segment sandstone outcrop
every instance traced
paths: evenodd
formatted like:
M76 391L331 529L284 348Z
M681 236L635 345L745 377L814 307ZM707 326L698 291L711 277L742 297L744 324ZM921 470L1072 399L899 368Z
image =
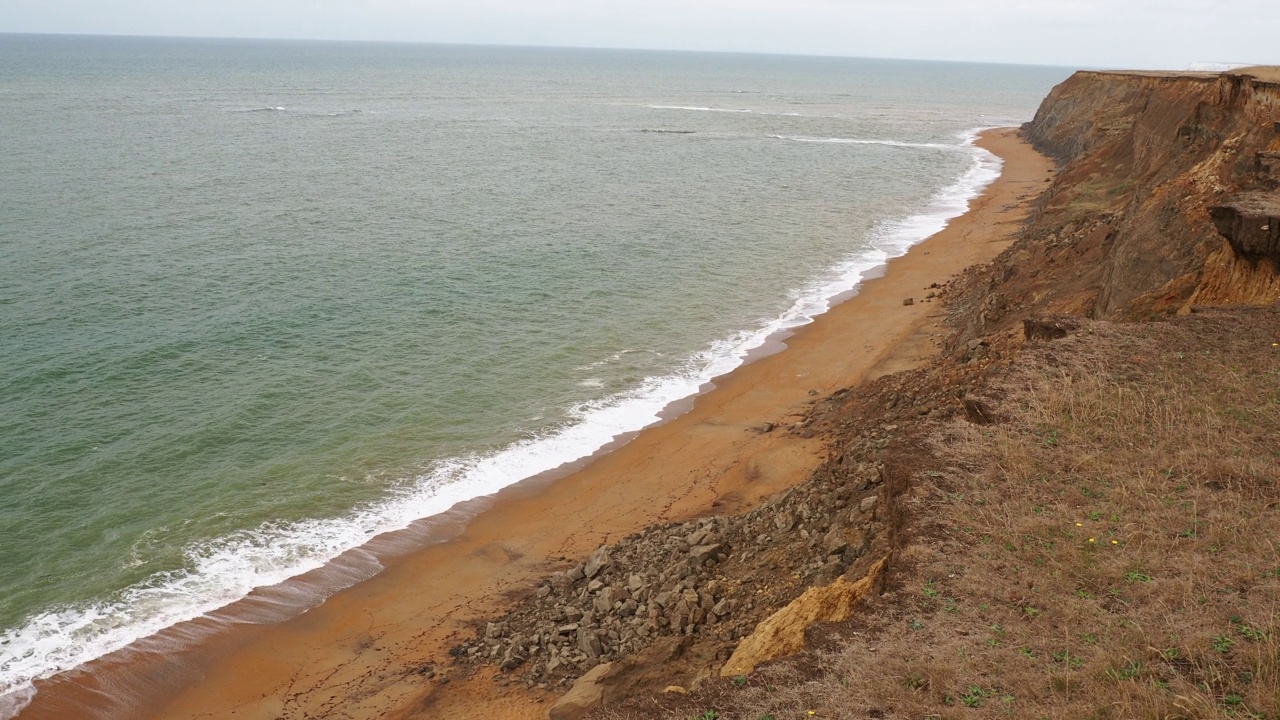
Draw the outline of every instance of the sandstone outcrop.
M880 587L888 560L886 556L872 565L866 576L853 582L840 578L828 586L809 588L798 598L762 622L753 633L742 641L720 671L721 677L732 677L751 673L764 662L795 653L803 649L806 630L817 622L838 622L848 619L859 600Z
M577 680L572 686L548 711L548 720L577 720L604 701L604 688L600 682L613 668L612 663L605 663L595 667Z
M1265 260L1270 261L1273 268L1280 262L1280 193L1256 192L1230 198L1219 205L1208 208L1208 212L1220 234L1226 239L1237 256L1255 263Z

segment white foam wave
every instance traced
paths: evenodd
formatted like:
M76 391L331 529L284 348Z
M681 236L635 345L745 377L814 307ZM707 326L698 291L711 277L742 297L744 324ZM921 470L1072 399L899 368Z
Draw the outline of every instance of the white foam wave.
M925 212L886 225L883 234L883 245L896 255L902 254L912 245L944 229L952 219L963 214L968 210L970 202L999 177L1003 164L1002 159L976 144L979 134L988 128L977 128L961 134L962 143L958 147L970 153L972 159L969 167L956 182L934 195Z
M771 138L795 142L833 144L878 145L894 147L957 150L965 150L967 146L954 144L938 143L924 143L877 139L840 138L836 137L818 137L775 135L768 135Z
M239 113L280 112L288 112L292 114L309 115L329 117L339 117L363 114L378 114L377 111L367 111L359 109L351 109L324 111L318 110L301 110L289 111L286 107L280 106L264 106L266 107L243 108L239 108L228 110L227 112Z
M753 114L769 116L804 117L803 113L795 112L774 112L746 109L725 108L696 106L664 105L647 105L649 109L678 110L704 112L733 113L740 114Z
M663 353L654 350L644 349L625 349L609 355L603 359L581 366L575 368L575 370L582 371L590 371L597 368L618 363L628 356L637 355L650 355L656 357L662 357Z
M648 107L652 109L683 110L689 111L712 112L735 113L749 113L753 111L746 109L738 109L692 106L660 105L649 105Z
M28 683L7 692L0 693L0 718L8 719L14 717L34 699L36 692L34 687Z
M850 255L809 287L802 290L786 313L715 343L688 359L676 373L644 380L636 389L571 408L572 421L553 431L515 443L499 451L442 461L389 498L336 519L269 523L186 549L187 569L161 573L123 591L118 598L94 604L53 608L0 635L0 718L10 718L31 700L34 681L82 664L184 621L196 618L243 598L255 589L276 584L318 568L380 534L408 527L414 520L443 513L457 503L493 493L520 480L590 455L622 434L634 432L658 421L662 410L674 401L696 394L707 382L740 366L751 351L762 346L775 333L806 324L830 308L833 298L854 288L869 270L945 227L948 221L966 211L969 201L1000 174L1001 159L974 145L978 130L966 134L960 146L972 153L973 163L959 179L935 195L919 215L885 223L874 233L872 250ZM380 569L370 554L365 567L347 573L352 583ZM323 601L323 597L298 597L290 597L299 607Z

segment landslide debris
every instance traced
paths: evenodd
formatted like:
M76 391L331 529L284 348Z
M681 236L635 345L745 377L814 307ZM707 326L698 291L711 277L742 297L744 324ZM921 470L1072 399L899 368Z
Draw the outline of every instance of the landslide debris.
M507 614L486 624L475 636L452 649L455 657L464 662L491 662L529 683L565 685L589 669L640 651L662 637L697 639L705 667L692 669L708 675L763 618L794 597L797 588L828 583L848 573L857 576L884 554L887 507L892 500L885 488L885 469L878 457L884 438L877 428L852 441L846 461L831 461L810 481L739 517L716 516L653 527L595 551L585 562L549 576Z

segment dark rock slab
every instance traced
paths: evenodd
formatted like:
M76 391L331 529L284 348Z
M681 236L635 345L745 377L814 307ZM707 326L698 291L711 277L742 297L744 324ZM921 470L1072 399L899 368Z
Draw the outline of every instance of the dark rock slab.
M1209 213L1218 231L1228 240L1236 254L1255 263L1266 257L1280 265L1280 193L1249 193L1234 197L1219 205L1210 207Z

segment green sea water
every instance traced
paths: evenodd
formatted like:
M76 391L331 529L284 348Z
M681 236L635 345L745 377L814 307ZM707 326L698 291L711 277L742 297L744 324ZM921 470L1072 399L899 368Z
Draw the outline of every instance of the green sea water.
M736 364L770 332L804 322L859 276L959 209L993 165L963 139L969 130L1026 121L1063 69L822 58L418 45L145 39L0 35L0 695L20 696L28 683L323 563L368 538L590 452Z

